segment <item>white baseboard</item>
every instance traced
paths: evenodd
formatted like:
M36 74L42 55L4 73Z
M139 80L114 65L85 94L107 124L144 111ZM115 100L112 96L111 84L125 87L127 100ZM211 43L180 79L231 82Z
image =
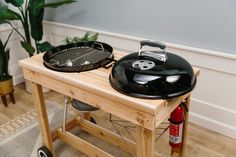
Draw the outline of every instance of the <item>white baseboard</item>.
M190 112L190 119L189 117L190 122L194 123L195 124L199 125L203 127L211 130L222 134L228 137L230 137L236 139L236 133L235 135L236 129L236 127L234 127L230 125L228 125L224 123L217 121L207 117L205 117L199 114L193 113L195 112Z
M22 71L18 64L18 63L14 64L13 64L9 66L9 71L10 69L11 74L13 77L13 84L16 85L21 83L24 82L24 77L22 73ZM19 58L17 61L17 63L19 59L20 60Z
M215 131L225 135L236 139L236 107L234 98L236 91L236 55L233 55L220 52L207 50L185 46L173 44L165 42L167 46L167 51L177 54L187 59L192 65L200 68L201 72L196 88L193 92L190 111L190 121L201 126ZM82 36L88 31L98 32L99 36L98 40L110 44L116 50L127 53L137 51L139 47L139 42L142 38L128 36L114 33L101 31L89 28L86 28L50 22L44 22L45 39L51 41L55 45L60 45L65 38L65 37ZM23 78L21 73L16 73L20 71L17 69L14 78L14 82L21 82Z
M236 139L236 130L235 123L236 115L236 111L223 107L215 105L216 104L211 104L208 102L193 98L191 100L190 115L190 119L189 119L192 123L197 124L206 128L222 134Z
M18 76L14 76L13 79L14 85L17 85L25 81L24 76L22 75L16 75Z

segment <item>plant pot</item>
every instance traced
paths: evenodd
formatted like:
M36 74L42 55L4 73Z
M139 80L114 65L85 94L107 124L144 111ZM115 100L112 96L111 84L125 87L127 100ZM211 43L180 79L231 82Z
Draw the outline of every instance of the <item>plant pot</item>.
M12 76L10 79L2 81L0 81L0 95L6 95L12 92L13 88L13 83Z
M25 80L25 86L26 90L28 93L32 93L32 91L31 82L27 80ZM42 90L43 93L46 93L50 91L50 89L45 87L43 87Z

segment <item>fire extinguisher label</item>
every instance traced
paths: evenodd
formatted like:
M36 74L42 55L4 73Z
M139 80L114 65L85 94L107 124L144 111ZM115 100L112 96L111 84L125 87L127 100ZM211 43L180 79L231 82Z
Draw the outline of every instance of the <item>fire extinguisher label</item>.
M179 124L175 124L171 123L170 126L170 133L169 140L171 143L178 144L182 142L182 137L183 123Z

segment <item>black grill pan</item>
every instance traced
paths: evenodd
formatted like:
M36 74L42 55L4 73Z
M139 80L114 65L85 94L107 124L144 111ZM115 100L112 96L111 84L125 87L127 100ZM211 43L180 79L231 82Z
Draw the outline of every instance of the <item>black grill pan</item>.
M53 48L45 53L43 57L44 63L45 66L50 69L63 72L79 72L86 71L98 68L106 65L110 63L113 59L113 48L109 45L105 43L94 41L90 41L92 42L81 42L77 43L58 46Z

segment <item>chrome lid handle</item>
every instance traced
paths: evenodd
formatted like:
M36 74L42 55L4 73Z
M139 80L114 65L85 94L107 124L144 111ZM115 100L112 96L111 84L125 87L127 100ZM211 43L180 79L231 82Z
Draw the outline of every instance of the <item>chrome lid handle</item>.
M163 50L164 49L166 48L166 45L163 43L156 41L146 40L142 40L144 41L140 41L140 46L142 47L143 46L158 47Z
M165 50L166 46L165 44L157 41L143 40L144 41L140 41L140 47L139 51L138 56L147 56L152 57L161 61L166 62L167 58L167 55ZM146 52L145 54L145 50L143 53L142 48L144 46L157 47L161 49L163 51L159 51L163 53L161 54L156 53L155 56L157 57L151 56L149 53L149 56Z

